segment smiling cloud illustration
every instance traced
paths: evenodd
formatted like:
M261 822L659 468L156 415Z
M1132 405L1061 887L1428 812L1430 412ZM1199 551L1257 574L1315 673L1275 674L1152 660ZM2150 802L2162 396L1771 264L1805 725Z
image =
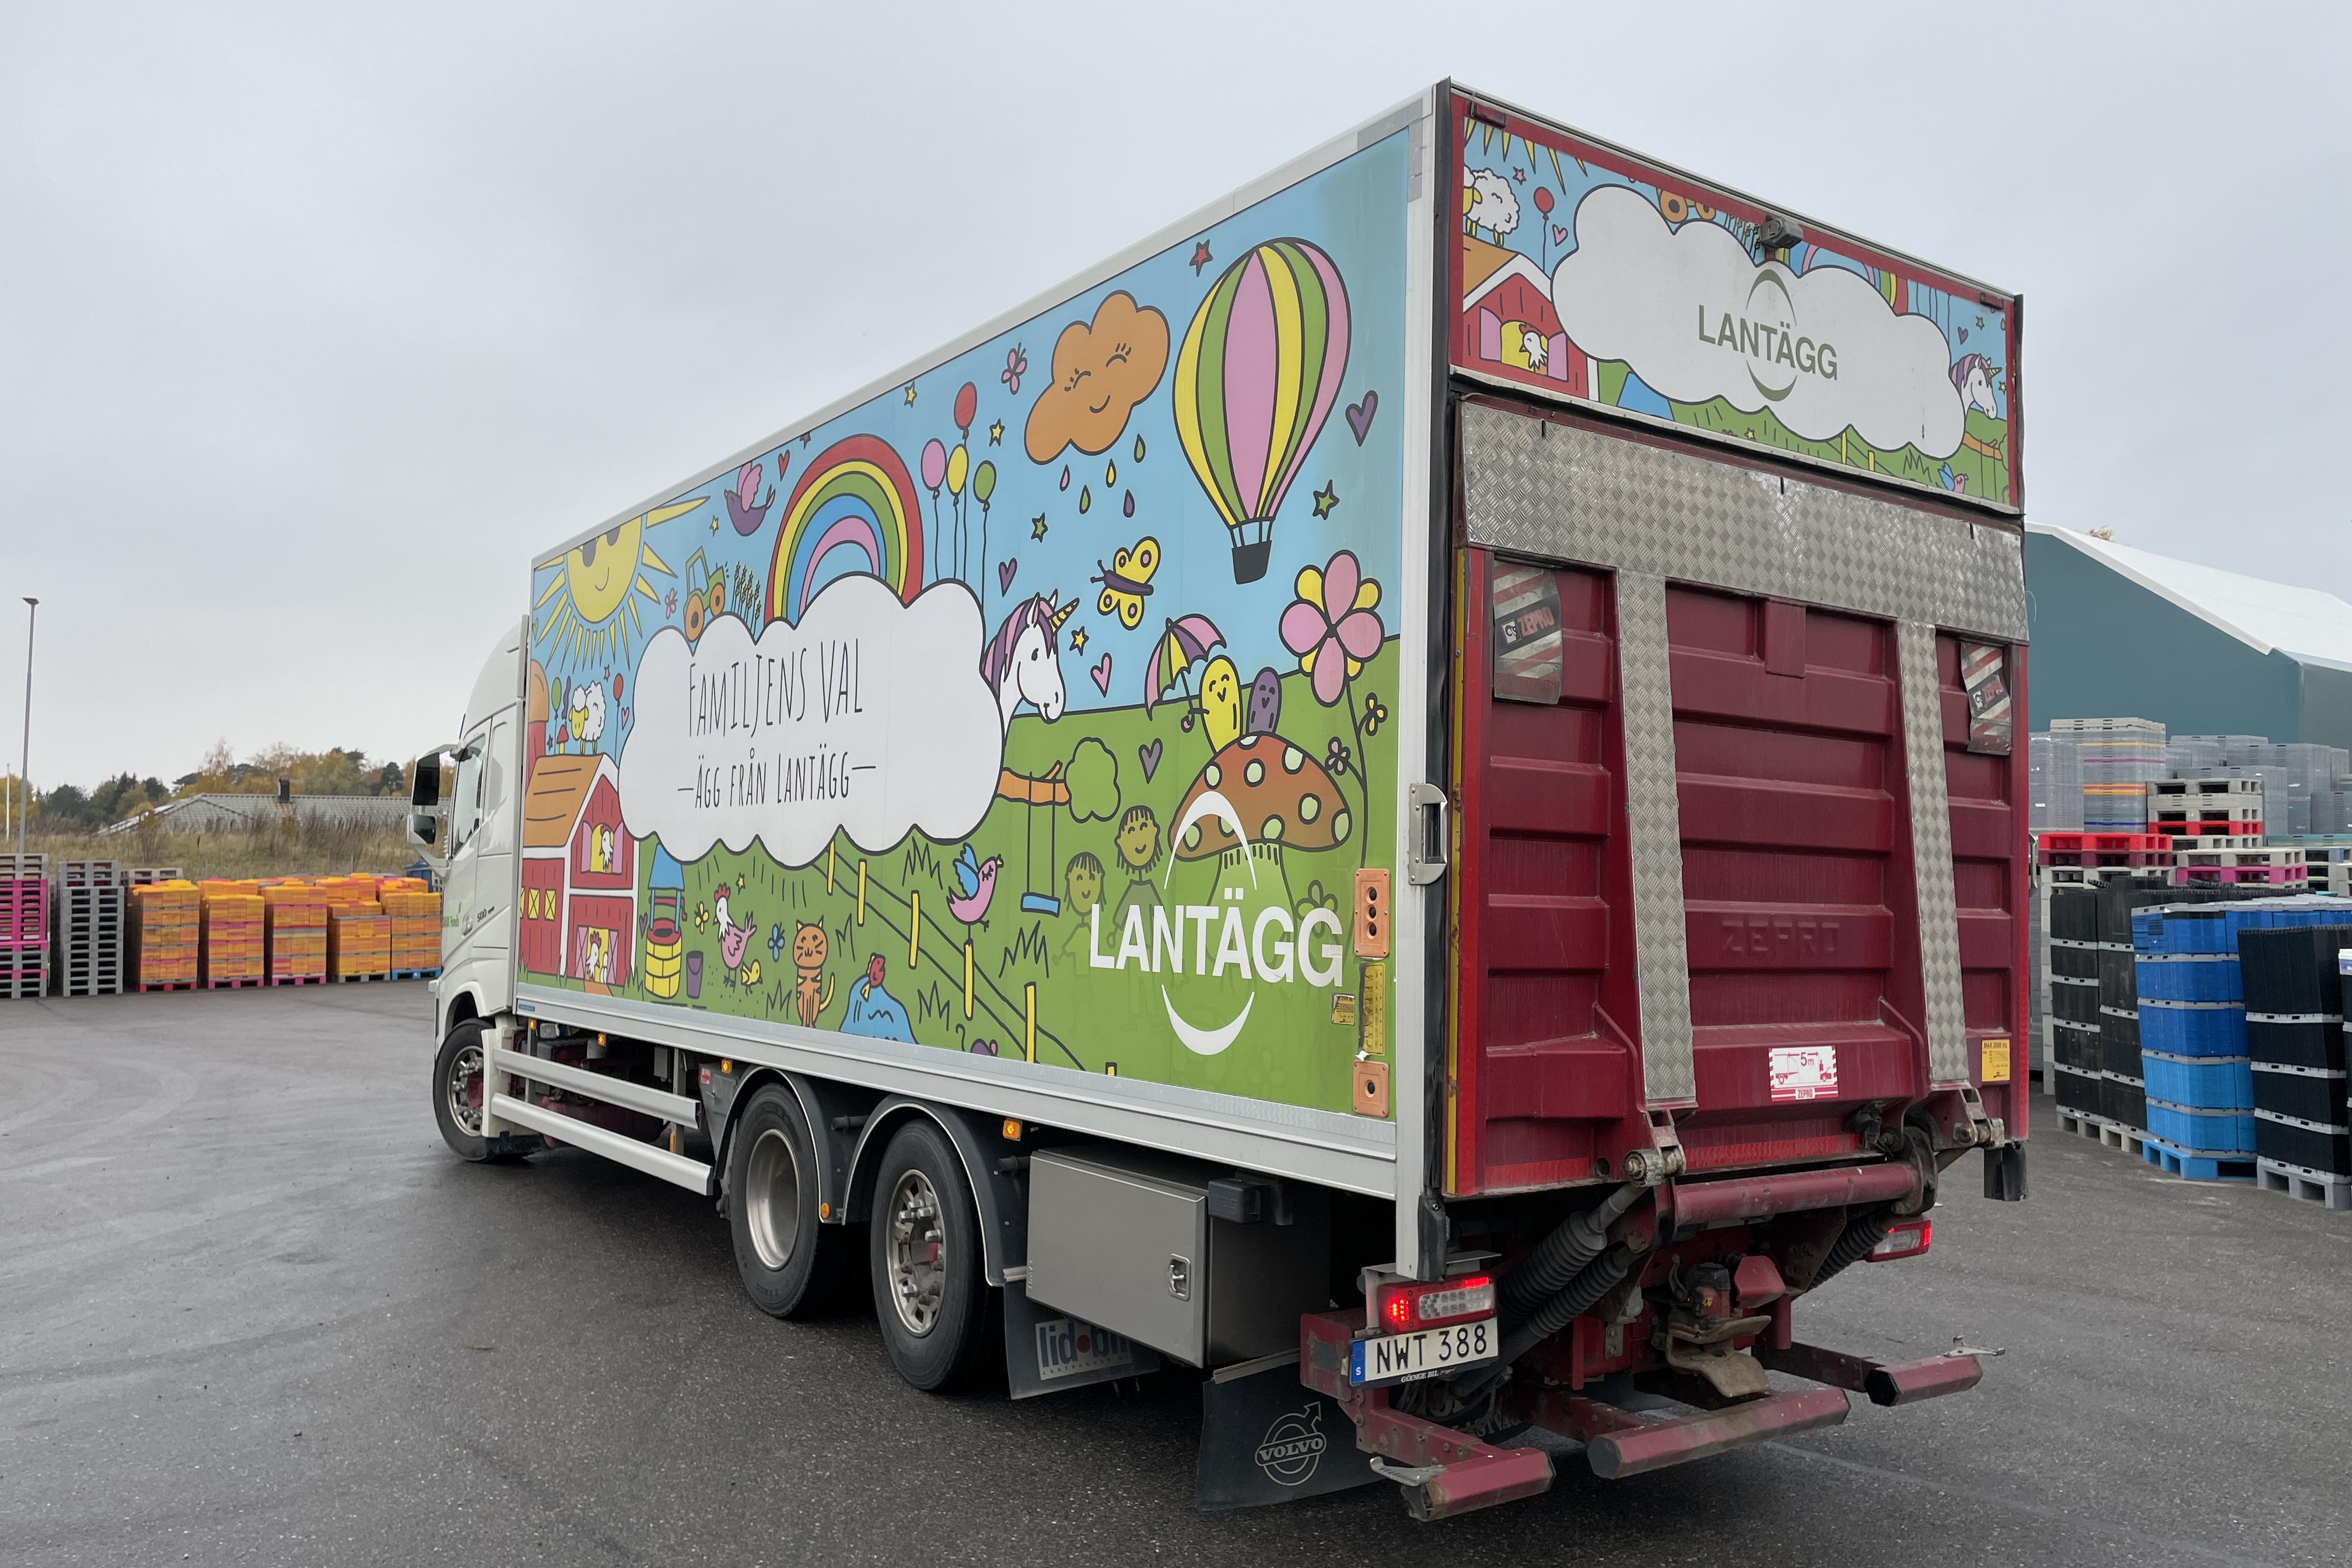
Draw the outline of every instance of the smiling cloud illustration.
M1049 463L1070 445L1088 455L1105 452L1121 435L1132 407L1152 393L1165 370L1170 345L1166 318L1156 309L1139 306L1131 295L1120 290L1105 298L1090 322L1071 321L1057 337L1052 358L1052 380L1032 406L1025 426L1025 448L1034 462Z

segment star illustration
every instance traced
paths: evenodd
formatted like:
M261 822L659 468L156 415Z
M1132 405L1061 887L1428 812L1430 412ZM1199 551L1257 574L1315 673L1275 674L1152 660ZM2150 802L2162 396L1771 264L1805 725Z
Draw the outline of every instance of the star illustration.
M1512 173L1512 178L1515 183L1524 184L1528 176L1525 169L1515 167Z
M911 406L917 402L917 389L914 384L910 384L904 388L904 402L906 405Z
M999 446L1005 427L1002 419L994 420L989 428L989 444L992 447Z
M1045 514L1041 513L1032 520L1033 540L1042 540L1047 535L1048 526Z
M1334 485L1328 483L1314 493L1313 514L1318 519L1328 518L1339 501Z
M1204 239L1196 243L1195 250L1191 260L1192 267L1197 277L1204 266L1213 260L1209 245Z
M714 514L709 521L709 525L710 531L714 533L718 532L719 523L717 517Z
M1084 625L1073 627L1068 635L1071 652L1083 655L1088 634Z
M801 444L804 448L808 446L812 438L813 432L803 432L800 437Z

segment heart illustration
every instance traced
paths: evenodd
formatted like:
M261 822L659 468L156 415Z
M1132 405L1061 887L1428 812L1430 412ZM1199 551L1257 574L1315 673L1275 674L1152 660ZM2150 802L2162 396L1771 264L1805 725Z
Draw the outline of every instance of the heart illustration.
M1155 738L1148 743L1139 747L1139 754L1146 782L1150 782L1160 763L1163 748L1161 740Z
M1564 244L1569 236L1569 231L1565 226L1554 225L1550 226L1550 237L1553 244Z
M1958 341L1963 343L1967 342L1970 331L1968 327L1962 326L1958 331Z
M1345 415L1357 444L1361 447L1377 411L1379 402L1376 390L1368 390L1362 402L1347 406Z
M1112 669L1112 656L1107 652L1097 665L1092 668L1089 672L1099 691L1107 696Z
M1017 572L1017 559L1008 559L999 563L997 569L1000 584L1000 592L1008 592Z

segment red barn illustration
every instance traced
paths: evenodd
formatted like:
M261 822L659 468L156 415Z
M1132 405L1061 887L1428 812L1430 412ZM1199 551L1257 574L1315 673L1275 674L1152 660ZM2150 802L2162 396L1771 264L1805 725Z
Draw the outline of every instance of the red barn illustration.
M1549 295L1549 279L1528 258L1507 247L1467 237L1462 240L1463 303L1458 327L1465 359L1550 379L1576 396L1589 395L1589 359L1568 339Z
M623 824L615 770L609 756L596 754L545 756L533 771L525 795L522 857L521 963L532 971L617 986L628 983L637 926L635 847Z

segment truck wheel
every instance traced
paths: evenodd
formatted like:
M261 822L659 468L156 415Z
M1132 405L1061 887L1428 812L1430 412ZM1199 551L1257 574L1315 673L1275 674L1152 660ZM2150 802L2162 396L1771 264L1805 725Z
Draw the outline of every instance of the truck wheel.
M463 1158L475 1163L529 1153L542 1145L537 1134L510 1134L489 1140L483 1135L483 1112L486 1095L485 1068L488 1026L483 1020L464 1021L450 1031L436 1056L433 1093L436 1123L446 1144Z
M730 1223L739 1270L749 1296L761 1310L780 1319L806 1315L824 1302L826 1286L843 1273L844 1227L820 1224L818 1170L812 1138L797 1097L783 1084L771 1082L755 1091L736 1119L730 1142L728 1182Z
M887 1147L878 1168L870 1227L871 1272L877 1313L886 1347L901 1377L919 1389L934 1392L964 1383L989 1349L988 1294L976 1209L961 1162L947 1136L931 1121L918 1117L898 1129Z

